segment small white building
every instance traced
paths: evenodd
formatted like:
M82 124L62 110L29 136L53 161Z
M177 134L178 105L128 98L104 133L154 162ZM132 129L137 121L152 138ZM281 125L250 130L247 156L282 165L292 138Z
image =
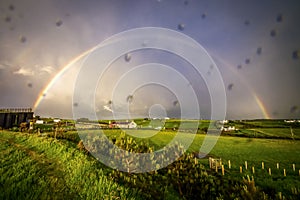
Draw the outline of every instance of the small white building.
M118 122L113 123L110 125L112 125L111 127L123 128L127 128L132 129L137 128L137 124L133 121L120 121Z
M34 123L39 124L44 124L44 121L42 120L36 120L36 122Z
M221 130L226 132L229 131L235 131L236 130L235 126L223 127L222 125Z
M228 122L228 120L223 120L219 122L222 124L227 124Z
M54 119L53 122L56 123L60 122L62 120L58 119Z

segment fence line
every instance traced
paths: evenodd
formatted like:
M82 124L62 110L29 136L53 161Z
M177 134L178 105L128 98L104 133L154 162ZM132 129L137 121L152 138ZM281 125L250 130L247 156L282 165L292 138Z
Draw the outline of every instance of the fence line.
M212 170L215 170L216 173L218 173L220 168L223 176L225 175L225 167L226 167L223 163L222 165L222 160L221 158L215 159L217 158L211 158L210 156L209 161L209 165ZM279 174L278 173L284 176L285 176L289 175L288 171L286 170L290 168L281 168L283 170L280 170L280 163L278 161L275 166L276 172L275 174ZM244 167L245 171L243 171L243 167L241 164L239 167L239 172L241 173L245 172L244 173L248 171L248 161L245 161L244 163ZM236 171L236 170L232 168L232 164L231 160L228 160L227 169L231 171ZM254 165L250 168L249 168L252 173L252 174L256 174L256 170ZM266 172L271 176L272 176L272 168L270 167L268 167ZM290 169L296 172L296 165L297 164L293 163ZM265 162L262 161L261 164L261 170L263 170L264 172L265 166ZM295 173L290 173L290 175L295 175ZM299 170L299 177L300 175L300 168ZM285 166L287 165L282 165Z

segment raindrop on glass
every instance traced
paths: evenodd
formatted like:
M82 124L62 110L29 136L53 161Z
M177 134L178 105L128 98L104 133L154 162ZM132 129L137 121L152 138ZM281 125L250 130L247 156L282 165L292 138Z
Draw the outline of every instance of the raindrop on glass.
M14 11L15 10L15 6L11 4L10 6L9 4L9 9L10 11Z
M148 41L146 40L145 39L142 43L142 47L144 47L148 46Z
M298 50L296 50L292 52L292 58L295 59L295 60L300 58L300 51Z
M272 112L273 117L274 116L277 116L279 114L277 113L279 112L276 111Z
M73 106L76 107L78 106L78 103L75 102L74 104L73 102Z
M30 88L32 88L33 84L32 86L32 83L28 83L27 86Z
M232 90L233 86L232 82L231 84L229 84L227 88L228 90Z
M177 25L179 26L178 27L177 26L178 30L183 31L185 27L185 25L181 23Z
M63 24L62 20L57 20L56 25L58 27L59 27Z
M291 113L295 113L298 109L299 108L295 105L291 107L290 110Z
M283 18L282 14L278 14L276 18L277 23L278 22L282 22Z
M249 20L245 20L244 23L247 27L250 23L250 21Z
M270 31L270 36L275 37L276 35L276 29L275 31L274 29Z
M186 0L184 1L184 5L188 5L190 3Z
M27 40L25 36L20 36L20 41L21 43L25 43Z
M206 18L206 14L204 12L201 16L202 19L205 19Z
M246 64L250 64L250 59L248 57L245 61Z
M131 56L128 52L126 55L125 53L125 61L128 62L131 60Z
M240 69L242 68L242 65L238 65L237 68Z
M260 47L258 47L256 53L258 54L256 55L261 55L262 51L262 48Z
M173 103L173 106L177 106L179 103L176 99Z
M10 23L11 21L11 17L9 16L7 16L4 18L5 22Z
M110 105L112 105L113 101L112 103L112 100L109 100L107 104Z
M131 103L133 99L133 95L128 95L127 98L127 102L130 103Z

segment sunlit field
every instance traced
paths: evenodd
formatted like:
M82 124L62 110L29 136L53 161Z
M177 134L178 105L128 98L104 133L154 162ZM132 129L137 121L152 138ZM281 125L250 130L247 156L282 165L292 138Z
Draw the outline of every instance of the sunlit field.
M249 197L257 199L278 199L282 198L297 199L299 194L300 174L300 151L299 128L293 127L293 138L291 138L290 127L267 128L260 124L261 127L242 129L228 133L222 132L220 136L210 136L201 131L196 134L181 131L179 141L190 138L193 142L183 156L168 167L151 172L139 174L132 172L121 172L110 168L97 161L94 157L85 150L76 131L65 131L55 135L52 131L40 133L26 133L6 131L1 131L0 135L1 149L0 181L1 189L1 199L12 198L37 198L50 199L54 198L93 199L172 199L180 198L193 199L197 197L206 198L233 198L244 199ZM103 132L109 140L114 141L116 145L126 150L134 149L140 152L148 152L150 148L155 151L163 148L178 135L178 131L168 130L163 131L146 129L104 129ZM217 143L208 155L202 155L200 150L205 137L215 137ZM221 159L224 170L220 169L216 170L209 167L209 157ZM80 134L92 136L100 135L99 130L81 130ZM252 134L253 132L265 134L266 138L258 134ZM132 145L130 138L137 142Z

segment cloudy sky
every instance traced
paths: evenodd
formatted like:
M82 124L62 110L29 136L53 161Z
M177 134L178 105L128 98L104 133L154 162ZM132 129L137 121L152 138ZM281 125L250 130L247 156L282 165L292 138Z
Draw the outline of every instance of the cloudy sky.
M72 107L92 118L86 111L87 106L93 107L98 118L111 118L113 114L121 115L128 110L133 116L159 116L180 117L182 110L189 112L195 111L195 106L191 104L192 92L196 95L200 111L200 118L210 118L213 103L206 78L214 82L213 74L220 71L226 94L226 117L236 119L247 118L300 118L300 11L300 2L296 0L282 1L283 0L248 1L230 0L226 1L214 0L92 0L53 0L49 1L29 0L2 0L0 4L0 91L0 107L33 107L37 115L46 116L72 118ZM118 56L98 79L96 90L89 91L92 95L85 98L95 98L95 104L86 106L84 99L74 101L73 95L80 72L90 53L97 50L96 46L113 35L136 28L159 27L180 32L195 40L206 50L214 65L208 68L206 74L197 74L190 63L171 52L154 49L143 49ZM132 70L145 63L159 63L170 67L186 78L180 82L172 74L168 75L154 66L150 72L134 71L136 81L128 81ZM174 88L165 87L159 84L135 85L146 77L159 77L169 82ZM126 94L118 95L127 89L118 86L119 80L128 80L120 85L135 89ZM188 91L187 84L192 90Z

